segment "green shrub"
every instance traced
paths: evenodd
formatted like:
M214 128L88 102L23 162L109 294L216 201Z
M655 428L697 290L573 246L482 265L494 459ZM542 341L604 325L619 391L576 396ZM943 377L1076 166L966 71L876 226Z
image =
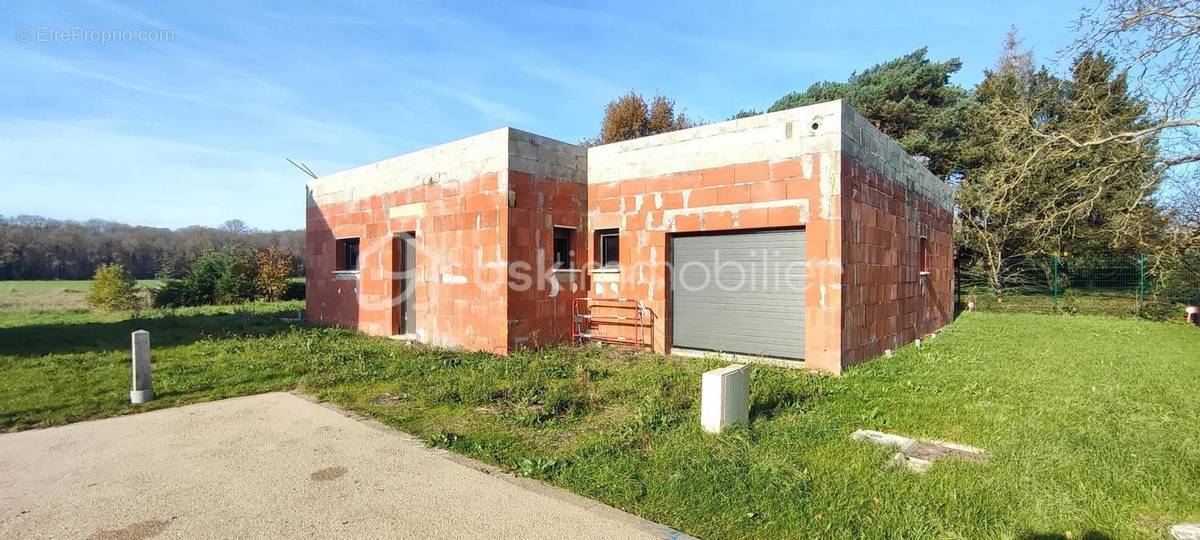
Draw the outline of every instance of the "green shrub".
M118 264L107 264L97 268L86 300L89 306L98 309L113 311L122 310L135 310L140 306L136 291L136 280L124 267Z
M194 263L189 271L180 279L166 279L160 287L154 291L154 306L159 307L179 307L221 304L239 304L255 299L256 277L256 263L251 251L233 248L206 252Z
M217 303L217 285L219 280L228 273L233 263L231 255L226 251L209 251L197 259L183 279L185 283L184 287L188 294L185 305L193 306L200 305L209 305Z
M255 298L256 279L256 263L250 251L240 250L227 251L229 263L224 273L219 276L215 283L214 296L217 304L236 304L250 301Z
M1157 321L1181 321L1186 319L1185 305L1174 302L1165 297L1151 297L1147 298L1141 309L1140 315L1144 318Z
M169 308L190 306L195 305L191 300L199 295L189 288L189 283L180 279L168 279L162 281L161 285L152 291L152 299L154 307L161 308Z
M272 248L257 252L240 246L218 250L208 251L199 257L188 271L179 279L169 278L165 271L160 278L164 283L153 292L154 307L180 307L222 304L239 304L259 299L272 301L283 300L303 300L305 296L305 283L294 282L288 277L292 264L291 258L280 254Z

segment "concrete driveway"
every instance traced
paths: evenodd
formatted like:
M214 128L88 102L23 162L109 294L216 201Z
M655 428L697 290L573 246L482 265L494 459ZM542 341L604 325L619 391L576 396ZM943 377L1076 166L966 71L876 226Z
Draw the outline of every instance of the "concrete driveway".
M460 456L428 448L411 437L290 393L270 393L0 436L0 538L338 537L443 538L649 538L674 536L677 532L587 499L528 480L515 478Z

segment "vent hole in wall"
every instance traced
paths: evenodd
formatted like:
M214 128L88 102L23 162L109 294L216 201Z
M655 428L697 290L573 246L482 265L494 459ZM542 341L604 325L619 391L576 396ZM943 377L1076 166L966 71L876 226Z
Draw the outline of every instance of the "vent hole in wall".
M819 129L821 124L817 121L813 121L810 127L814 131L815 131Z

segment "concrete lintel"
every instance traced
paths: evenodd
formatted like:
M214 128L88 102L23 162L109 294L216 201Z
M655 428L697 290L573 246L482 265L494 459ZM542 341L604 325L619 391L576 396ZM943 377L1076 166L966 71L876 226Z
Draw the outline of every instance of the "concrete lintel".
M402 205L395 206L388 209L388 214L389 218L393 219L409 217L413 217L420 218L425 216L425 203L411 203Z
M717 212L730 212L736 217L736 213L745 210L780 208L787 208L794 207L799 208L800 220L793 225L803 225L808 223L810 216L810 203L808 199L783 199L778 200L748 203L717 205L663 211L663 226L652 230L674 230L674 221L677 217L699 215Z

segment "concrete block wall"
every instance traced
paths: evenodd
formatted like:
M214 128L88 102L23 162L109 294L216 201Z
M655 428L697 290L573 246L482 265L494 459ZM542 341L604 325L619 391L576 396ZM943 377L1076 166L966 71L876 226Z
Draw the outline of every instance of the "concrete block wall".
M949 324L953 314L953 190L949 185L930 173L897 144L849 107L845 107L843 117L842 163L844 194L848 209L844 214L843 348L843 366L863 362ZM920 248L923 237L926 244L926 274L922 275Z

